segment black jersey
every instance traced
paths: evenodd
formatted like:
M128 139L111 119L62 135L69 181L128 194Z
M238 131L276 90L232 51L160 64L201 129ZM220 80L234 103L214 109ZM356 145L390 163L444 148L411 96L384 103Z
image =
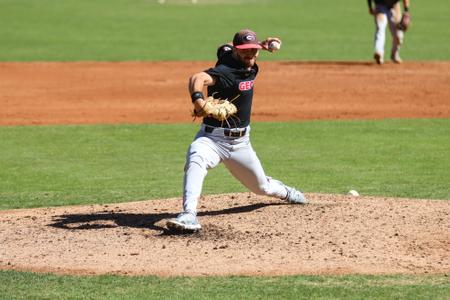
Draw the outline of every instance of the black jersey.
M210 117L206 117L202 120L204 124L216 127L244 128L250 124L250 119L252 103L254 81L258 72L258 67L256 64L248 70L243 64L232 56L232 51L229 51L220 57L216 64L216 66L205 71L206 73L215 78L215 84L208 87L208 96L213 96L214 98L229 99L237 108L237 113L223 122Z
M375 0L373 1L377 4L388 6L386 7L391 8L398 2L399 2L399 0Z

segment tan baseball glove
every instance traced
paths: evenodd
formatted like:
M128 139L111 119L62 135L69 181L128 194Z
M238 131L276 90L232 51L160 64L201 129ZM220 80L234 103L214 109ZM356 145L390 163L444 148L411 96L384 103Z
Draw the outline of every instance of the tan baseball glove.
M192 116L197 117L212 117L220 121L224 121L237 112L237 108L234 104L227 100L220 99L216 99L211 96L205 99L205 103L200 111L193 110Z
M406 30L410 27L411 21L411 16L409 12L404 12L400 21L397 25L397 27L398 29L404 31L408 31Z

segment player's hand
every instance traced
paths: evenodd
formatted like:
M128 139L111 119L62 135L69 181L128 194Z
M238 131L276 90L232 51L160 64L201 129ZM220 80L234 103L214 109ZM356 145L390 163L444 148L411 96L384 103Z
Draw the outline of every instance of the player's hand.
M260 43L264 50L266 50L272 52L275 50L273 49L271 49L269 45L273 42L276 42L281 46L282 43L280 39L275 37L269 37Z

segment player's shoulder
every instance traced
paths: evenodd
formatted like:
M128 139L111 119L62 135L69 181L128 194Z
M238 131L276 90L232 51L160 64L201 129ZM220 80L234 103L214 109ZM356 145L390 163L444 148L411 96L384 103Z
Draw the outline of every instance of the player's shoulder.
M224 44L218 47L217 52L216 50L217 59L220 60L224 55L231 54L231 53L233 49L233 45L230 43L226 43L228 44Z
M206 72L207 73L212 76L221 76L232 73L232 69L226 64L221 63L220 60L219 60L214 67L208 69Z

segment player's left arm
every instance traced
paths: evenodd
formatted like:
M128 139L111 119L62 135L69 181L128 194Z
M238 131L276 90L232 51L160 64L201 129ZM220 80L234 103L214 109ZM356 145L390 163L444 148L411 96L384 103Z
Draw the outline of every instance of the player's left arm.
M405 12L408 12L409 11L410 1L411 0L403 0L403 7Z
M397 28L398 29L404 32L406 32L410 26L411 20L411 16L409 11L409 7L410 1L408 0L403 0L403 3L404 9L402 14L400 20L396 26Z

